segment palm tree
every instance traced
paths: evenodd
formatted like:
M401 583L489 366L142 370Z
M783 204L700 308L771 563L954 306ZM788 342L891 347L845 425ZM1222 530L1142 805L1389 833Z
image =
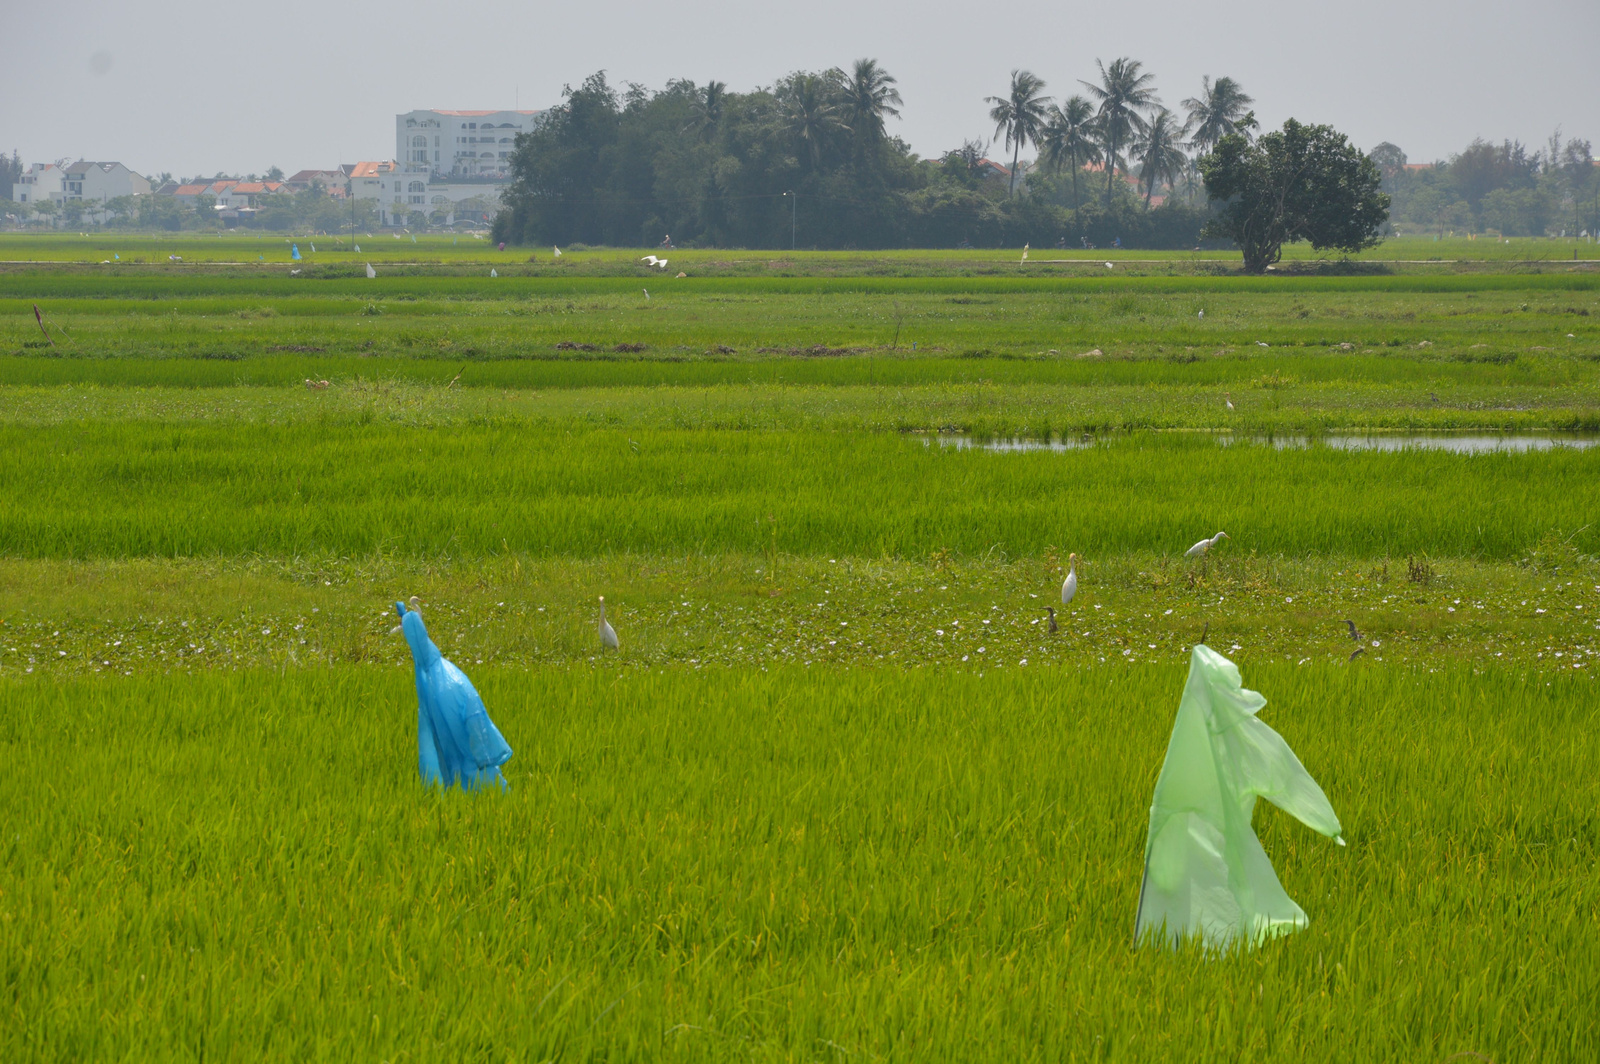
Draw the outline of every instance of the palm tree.
M996 135L1004 134L1004 145L1013 148L1013 164L1011 170L1010 194L1014 196L1020 148L1030 141L1037 141L1045 125L1049 98L1041 95L1044 85L1044 81L1029 71L1013 70L1011 76L1011 87L1008 97L988 97L984 101L993 104L989 117L996 122Z
M1190 144L1200 154L1207 154L1224 136L1257 128L1258 124L1248 108L1254 101L1252 97L1244 93L1238 83L1230 77L1220 77L1213 83L1208 75L1203 78L1203 90L1200 97L1183 99L1182 106L1189 112L1183 133L1193 135Z
M1092 104L1084 97L1074 95L1061 106L1050 108L1048 121L1039 141L1044 161L1056 169L1065 164L1070 166L1073 179L1075 212L1080 207L1079 186L1079 170L1082 165L1098 161L1101 157Z
M694 131L704 137L714 132L721 120L727 95L727 85L719 81L712 80L702 89L694 90L690 107L693 118L685 128L685 132Z
M1182 134L1176 116L1163 106L1150 118L1138 139L1130 146L1130 150L1141 162L1140 177L1146 181L1146 208L1150 205L1155 185L1159 179L1174 184L1187 163L1187 158L1178 145L1178 139Z
M1108 174L1106 204L1109 209L1119 156L1119 146L1127 141L1129 133L1142 131L1145 122L1139 112L1159 104L1153 85L1153 74L1141 74L1142 63L1121 56L1108 67L1097 59L1101 77L1101 85L1081 82L1099 102L1098 115L1106 145L1106 166Z
M798 72L788 78L782 89L784 125L800 144L812 170L820 168L823 152L840 132L848 131L849 127L842 121L833 87L823 75Z
M859 59L854 64L852 73L845 82L843 90L843 120L855 133L858 151L874 146L885 133L885 116L898 116L902 98L895 87L896 79L881 68L874 59Z

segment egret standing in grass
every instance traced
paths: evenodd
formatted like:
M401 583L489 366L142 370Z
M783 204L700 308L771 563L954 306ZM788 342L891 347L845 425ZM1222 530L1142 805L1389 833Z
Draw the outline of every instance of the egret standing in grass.
M1061 591L1061 600L1063 605L1069 604L1075 595L1078 587L1078 580L1075 566L1079 556L1072 552L1069 556L1069 571L1063 583Z
M1233 411L1235 409L1234 405L1231 401L1231 393L1225 393L1225 403L1226 407L1229 411Z
M607 621L605 613L605 600L603 594L599 599L599 610L598 631L602 644L607 648L614 650L620 650L620 645L617 635L611 624Z
M1220 540L1229 538L1225 532L1219 531L1216 535L1208 539L1203 539L1196 543L1184 553L1184 558L1204 557Z

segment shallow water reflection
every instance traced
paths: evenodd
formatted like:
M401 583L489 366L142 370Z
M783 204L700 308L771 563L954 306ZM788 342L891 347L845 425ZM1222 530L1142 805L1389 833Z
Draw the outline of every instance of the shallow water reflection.
M1280 449L1322 446L1345 450L1397 451L1412 450L1437 450L1463 454L1543 451L1561 448L1584 449L1594 447L1600 440L1594 437L1547 434L1492 435L1354 435L1247 437L1219 435L1214 438L1221 447L1240 442L1272 446ZM1115 436L1046 441L1015 438L978 441L967 436L937 436L939 447L963 450L974 449L1000 453L1042 451L1063 452L1117 442ZM923 437L924 446L931 446L930 438Z

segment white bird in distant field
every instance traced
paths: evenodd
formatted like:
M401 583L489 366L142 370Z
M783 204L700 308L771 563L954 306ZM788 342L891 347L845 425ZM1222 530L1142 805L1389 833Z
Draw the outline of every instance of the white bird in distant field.
M1235 409L1234 405L1231 401L1231 393L1225 393L1225 401L1226 407L1229 411L1233 411Z
M1020 262L1026 262L1029 256L1030 244L1026 243L1022 250Z
M1078 587L1078 579L1075 566L1079 556L1072 552L1069 556L1069 571L1063 583L1061 591L1061 600L1063 605L1069 604L1075 595Z
M647 288L642 290L647 301L649 301L651 298Z
M377 275L375 270L371 265L369 261L366 265L366 276L370 279L376 278Z
M1219 540L1229 538L1225 532L1219 531L1216 535L1208 539L1203 539L1196 543L1184 553L1184 558L1190 558L1201 557L1214 547Z
M498 274L496 269L492 268L490 273L491 278L497 278Z
M296 276L300 275L301 271L300 269L291 269L289 272L291 276Z
M598 631L602 644L609 649L619 650L619 642L616 632L610 623L606 620L604 596L599 596L599 610Z
M561 249L557 246L553 246L553 258L559 258L563 255Z
M661 260L652 254L648 254L640 259L640 261L652 267L657 265Z
M655 265L660 269L664 271L667 269L668 264L668 260L663 258L664 259L659 259Z
M1112 262L1108 261L1104 263L1104 264L1107 269L1113 269L1114 265Z
M358 243L354 245L354 251L359 254L361 250Z
M1203 320L1205 315L1203 308L1198 311L1197 317L1201 320Z

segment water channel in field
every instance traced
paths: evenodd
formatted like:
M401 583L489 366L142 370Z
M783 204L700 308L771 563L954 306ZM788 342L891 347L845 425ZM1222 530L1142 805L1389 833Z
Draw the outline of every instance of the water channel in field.
M1556 434L1466 435L1432 434L1350 434L1307 436L1238 436L1219 434L1215 438L1219 446L1228 446L1238 442L1271 446L1281 449L1319 446L1352 451L1388 451L1423 450L1444 451L1461 454L1521 453L1559 449L1587 449L1600 444L1600 437ZM1115 436L1046 441L1020 438L977 440L956 434L922 438L925 446L931 446L935 438L941 448L1008 453L1046 451L1062 453L1115 442Z

